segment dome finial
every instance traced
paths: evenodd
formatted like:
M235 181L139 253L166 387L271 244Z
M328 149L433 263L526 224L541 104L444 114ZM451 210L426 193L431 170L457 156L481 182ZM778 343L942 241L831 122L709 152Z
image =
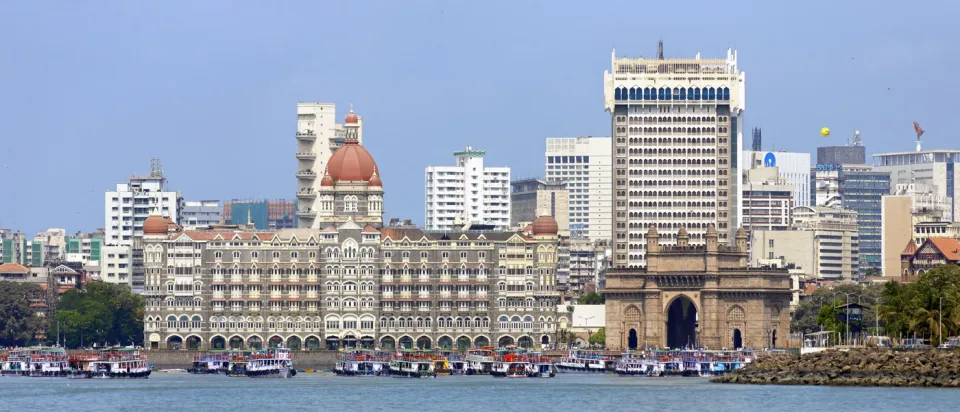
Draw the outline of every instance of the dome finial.
M348 114L345 119L345 125L347 125L354 126L358 124L358 117L355 113L353 108L353 104L351 102L350 106L350 110Z

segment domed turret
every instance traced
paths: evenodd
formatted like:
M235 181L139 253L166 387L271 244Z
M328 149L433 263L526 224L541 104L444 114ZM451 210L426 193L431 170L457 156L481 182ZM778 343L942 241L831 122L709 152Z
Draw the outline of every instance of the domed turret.
M143 234L146 236L167 235L168 231L168 220L157 214L152 214L144 220L143 227Z
M538 217L533 223L532 232L534 236L543 235L556 235L559 230L558 224L554 218L547 215Z

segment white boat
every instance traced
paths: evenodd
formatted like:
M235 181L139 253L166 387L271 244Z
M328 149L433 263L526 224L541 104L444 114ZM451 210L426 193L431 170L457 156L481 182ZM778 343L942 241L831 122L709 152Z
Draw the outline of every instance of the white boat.
M495 360L494 355L494 351L489 347L485 347L483 348L476 348L468 350L465 357L466 365L466 375L473 375L490 374Z
M78 371L92 378L110 379L115 378L148 378L151 373L151 369L145 356L141 354L139 350L128 348L111 348L100 351L96 356L96 360L87 362L86 370Z
M584 353L578 350L571 350L567 356L560 359L556 366L559 371L567 373L602 373L615 370L616 361L610 357L605 355L590 353Z
M293 367L292 357L289 348L278 347L278 348L255 352L247 357L247 362L244 374L248 377L263 378L291 378L296 375L296 371Z
M425 359L415 355L400 355L390 361L389 366L389 374L395 377L402 377L423 378L432 377L436 378L436 374L435 365L433 361L429 359Z
M62 377L67 376L71 369L69 363L69 357L64 349L60 348L45 348L30 356L28 376L35 377Z
M340 354L333 370L336 375L341 376L386 376L389 372L389 363L386 356L373 351L360 350L358 351L344 352Z

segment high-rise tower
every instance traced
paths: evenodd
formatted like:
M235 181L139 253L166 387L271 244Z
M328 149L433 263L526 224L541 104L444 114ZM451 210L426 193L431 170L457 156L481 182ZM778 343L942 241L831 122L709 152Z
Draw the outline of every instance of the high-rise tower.
M722 244L733 237L740 223L742 169L740 155L743 140L742 117L745 105L745 74L737 69L737 52L728 49L726 59L701 59L698 53L693 59L665 59L659 54L656 59L617 57L612 53L612 69L604 74L604 109L611 113L613 168L614 267L635 267L645 265L645 235L652 225L662 234L661 243L676 243L675 235L682 226L687 230L691 244L703 243L708 224L715 224Z

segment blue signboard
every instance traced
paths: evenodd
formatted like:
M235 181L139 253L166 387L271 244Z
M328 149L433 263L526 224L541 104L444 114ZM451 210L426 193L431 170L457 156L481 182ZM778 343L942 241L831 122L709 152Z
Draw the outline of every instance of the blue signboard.
M768 152L764 157L763 163L764 162L764 167L775 167L776 165L776 160L775 156L772 152Z
M842 169L842 165L840 164L817 164L816 166L816 170L819 171L841 171Z

